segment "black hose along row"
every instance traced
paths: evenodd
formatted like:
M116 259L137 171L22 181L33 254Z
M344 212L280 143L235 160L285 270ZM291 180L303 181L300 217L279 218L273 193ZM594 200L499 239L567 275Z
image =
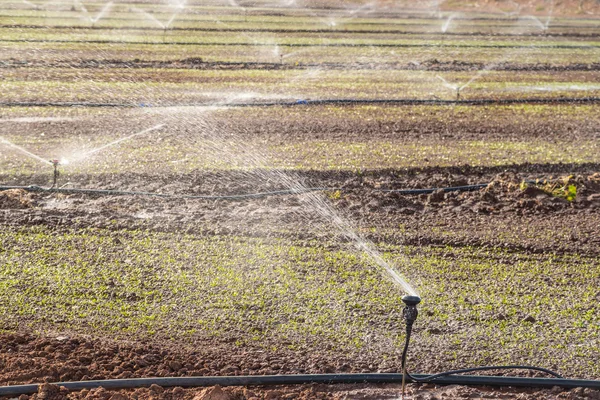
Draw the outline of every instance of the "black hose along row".
M433 35L463 37L478 36L483 35L501 37L545 37L544 33L533 32L529 33L509 33L503 32L493 33L476 31L456 32L438 32L414 31L395 29L381 29L377 30L369 29L339 29L319 28L315 29L271 28L228 28L186 27L170 27L166 28L158 27L122 26L117 27L111 26L57 25L43 25L12 24L8 25L0 25L0 29L61 29L103 31L118 31L125 30L130 31L183 32L241 32L264 33L319 33L368 34L389 34L410 36L415 35ZM595 38L599 35L593 33L553 32L551 36L570 37L586 37ZM107 20L144 21L137 19L104 18ZM596 26L581 26L576 29L583 29L598 30ZM568 29L573 27L566 25L553 25L552 28L563 28ZM514 25L494 25L495 28L512 28ZM406 26L415 27L411 24L397 24L397 26ZM270 23L267 21L261 21L261 24ZM70 19L79 20L74 17ZM212 20L205 20L206 23Z
M448 48L503 49L599 49L600 45L542 45L538 46L524 45L478 45L443 43L442 42L433 44L417 43L413 44L387 43L290 43L280 44L281 47L289 47L293 48L297 47L350 48ZM93 40L44 39L2 39L1 42L14 43L57 43L80 44L143 45L168 45L191 46L237 46L260 47L274 47L273 43L226 42L199 42L177 41L141 41L105 40L101 39Z
M582 97L578 98L562 97L555 98L534 98L512 99L475 99L471 100L465 99L444 100L440 99L335 99L307 100L301 99L293 101L256 102L240 103L175 103L171 104L165 103L157 104L143 103L91 102L51 102L11 101L0 101L0 107L47 107L66 108L77 107L100 108L134 108L143 107L156 108L179 107L219 107L230 108L253 107L289 107L307 105L349 105L372 104L407 105L472 105L470 106L525 104L587 104L600 103L600 97Z
M125 191L114 190L96 189L58 188L53 187L47 188L34 185L28 186L0 186L0 191L13 190L13 189L24 190L29 192L48 193L75 194L109 196L136 196L181 199L216 200L238 200L262 198L274 196L290 195L294 195L312 192L325 192L343 191L347 190L343 188L325 187L311 187L299 189L291 189L266 192L252 193L229 195L179 195L149 192ZM488 183L482 184L440 188L408 189L378 189L374 188L369 190L387 193L395 193L403 195L408 195L429 194L439 190L446 192L463 191L473 191L485 188L490 184Z

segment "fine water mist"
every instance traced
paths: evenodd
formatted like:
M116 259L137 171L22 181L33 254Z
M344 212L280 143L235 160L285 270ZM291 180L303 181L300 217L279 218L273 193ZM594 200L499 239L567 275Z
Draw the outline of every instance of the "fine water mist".
M142 131L120 138L109 143L93 149L80 153L68 158L69 162L73 163L73 162L85 160L96 153L100 152L106 149L117 145L125 141L127 141L139 136L145 135L150 133L161 129L165 127L163 123L150 128L142 130Z
M460 13L452 13L446 20L443 24L441 28L441 32L444 33L446 33L451 25L454 19L455 19L461 15Z
M0 137L0 143L1 143L14 149L29 157L48 165L52 165L52 162L41 157L9 141L2 137Z
M222 129L213 117L212 112L223 110L218 106L201 110L190 109L186 112L175 112L171 116L165 115L166 123L169 129L182 132L196 132L196 149L202 157L212 158L211 153L222 161L226 160L239 166L245 173L249 182L265 182L278 183L277 187L281 190L288 189L301 199L303 207L302 215L308 227L315 223L315 218L331 228L360 254L367 257L371 264L386 276L405 293L417 296L418 292L413 288L405 277L391 264L385 260L374 244L357 232L350 222L335 210L324 194L308 190L308 186L302 182L301 178L294 173L274 168L269 164L269 156L265 149L256 147L237 135L235 131ZM409 268L410 262L406 256L402 256L402 263L404 268ZM180 162L186 160L176 160Z
M185 8L185 4L182 4L178 7L176 12L172 14L168 21L164 23L157 18L152 14L147 12L146 11L136 7L131 7L131 10L139 13L143 15L148 20L155 24L160 28L164 30L169 29L177 17L180 12Z
M95 16L92 16L88 10L82 2L78 0L74 0L74 4L79 6L81 13L85 14L85 18L94 25L108 14L113 6L113 2L111 1L105 4Z

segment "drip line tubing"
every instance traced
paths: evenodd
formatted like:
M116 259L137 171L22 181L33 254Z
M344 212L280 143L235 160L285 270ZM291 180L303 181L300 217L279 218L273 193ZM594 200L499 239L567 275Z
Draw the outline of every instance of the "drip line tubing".
M358 26L413 27L420 26L440 28L440 20L437 19L430 23L421 23L417 25L413 22L385 22L385 18L378 22L369 22L364 20L342 16L333 18L339 20L343 26L351 25ZM179 18L178 22L182 24L189 23L219 23L245 25L251 24L270 25L282 25L282 20L253 20L205 18L192 18L186 19ZM79 29L115 29L109 25L102 25L99 20L96 25L78 25L74 26L62 25L9 24L0 26L10 28L70 28ZM515 28L515 23L519 20L476 18L459 18L453 18L454 21L494 21L499 23L490 26L494 28ZM37 18L47 20L81 20L80 16L49 15L42 16L20 15L10 15L12 20ZM314 30L301 30L308 32L352 33L354 30L346 30L334 29L322 22L316 22L312 24L318 28ZM599 29L595 25L551 24L548 29L569 29L586 30ZM117 21L122 21L144 23L154 23L146 18L108 17L101 18L102 22ZM167 30L202 30L206 29L219 30L215 28L168 27ZM438 30L433 32L424 31L416 33L425 34L462 34L458 32L442 32ZM150 29L165 30L161 27L133 27L125 26L121 28L137 30L137 29ZM241 31L253 31L253 29L236 28L223 28L222 31L233 29ZM356 30L358 33L385 32L378 30ZM169 18L173 13L160 13L164 15L155 14L159 18ZM465 25L474 29L480 26L476 24ZM416 18L421 21L431 20L427 18ZM248 15L248 17L257 17L261 15ZM530 29L538 29L533 24ZM390 29L391 34L398 31ZM405 18L410 21L413 18ZM6 9L0 8L0 11Z
M440 19L413 13L409 14L393 13L386 12L381 19L384 21L397 19L406 20L433 21L422 25L439 26ZM297 16L301 18L326 17L330 16L330 12L335 11L347 12L348 10L344 8L333 8L329 9L319 8L301 8L296 10L308 12ZM523 19L517 18L496 17L489 13L490 17L478 16L472 18L459 16L452 19L456 21L476 21L517 22ZM406 23L392 22L370 22L363 19L366 17L353 17L343 14L334 16L338 19L343 20L352 19L352 24L369 25L389 24L392 25L408 24ZM76 16L61 15L53 16L33 16L34 17L48 19L75 19L80 20L81 18L78 11L59 10L60 12L73 14L78 13ZM234 23L250 23L255 22L275 24L280 24L281 22L277 20L255 20L246 21L238 19L216 19L221 22ZM253 17L274 16L267 11L265 14L260 8L250 7L244 9L250 11L247 17ZM113 20L121 20L148 21L144 18L137 18L115 17L108 16L101 19L104 21ZM204 18L179 19L182 22L215 22L215 17L211 19ZM165 11L153 14L160 18L172 15L172 13ZM31 15L17 14L9 16L12 18L32 18ZM0 7L0 11L9 11L22 10L9 7ZM583 28L588 28L589 26L558 25L552 25L553 27L561 26ZM212 14L217 15L243 16L241 12L226 14ZM572 21L590 21L594 18L576 18ZM118 14L139 14L132 11L122 11ZM188 6L185 10L192 10L196 7ZM315 11L325 13L322 15L315 15ZM371 14L366 18L370 18Z
M557 98L534 98L512 99L491 99L455 100L427 99L334 99L285 101L236 103L204 103L162 104L154 105L150 103L143 103L135 104L131 103L97 102L40 102L0 101L0 107L55 107L59 108L68 107L113 108L135 108L139 107L146 108L191 107L218 107L229 108L252 107L270 107L279 106L288 107L304 105L342 105L365 104L424 105L497 105L528 104L589 103L600 103L600 97L589 97L573 98L559 97Z
M461 32L421 31L411 31L399 29L351 29L331 29L320 27L315 29L273 28L218 28L196 27L169 27L165 28L159 27L121 26L116 27L112 26L54 25L10 24L0 25L0 29L62 29L108 31L118 31L122 30L133 31L154 31L159 32L172 31L219 32L240 32L263 33L331 33L356 34L382 34L442 36L480 36L484 34L490 36L489 32L478 31L474 30ZM548 35L541 32L516 33L504 32L495 32L490 35L497 37L544 37ZM597 33L563 32L552 32L551 36L570 37L597 37ZM552 25L552 29L599 29L593 26L583 26L579 27ZM493 28L514 28L514 25L493 25ZM144 22L144 20L123 18L118 20ZM395 24L399 27L406 26L414 27L414 24ZM200 22L211 22L211 20L204 20ZM241 21L242 25L248 23ZM198 22L194 20L188 22ZM264 23L268 21L260 21ZM347 25L355 25L351 23Z
M236 67L236 70L270 69L277 70L307 70L314 68L330 71L347 70L404 71L433 72L463 72L475 68L480 69L484 66L480 63L463 63L455 69L450 64L442 63L437 66L431 65L430 67L413 64L402 64L395 62L383 62L374 67L371 63L303 62L296 64L285 63L270 61L199 61L186 59L165 61L142 60L138 61L125 61L112 59L104 61L85 60L76 62L63 61L45 62L19 61L13 60L0 62L0 69L51 68L77 68L82 69L107 68L119 68L140 69L144 68L165 69L196 69L209 70L220 66ZM524 72L546 72L583 71L600 71L600 63L583 64L579 63L560 66L545 64L532 64L504 63L495 68L488 68L487 71L504 72L509 71Z
M164 387L181 387L185 388L215 386L249 386L292 385L318 383L322 384L401 383L403 378L403 374L379 374L369 373L367 374L326 374L304 375L230 376L206 377L178 377L121 379L54 383L73 391L103 387L109 390L130 389L142 387L148 387L154 384ZM462 385L508 386L517 387L544 388L551 388L557 386L568 389L581 387L600 390L600 381L557 378L531 378L499 376L450 375L435 379L435 384L446 385L456 384ZM22 394L33 394L38 391L39 385L34 384L0 387L0 396L18 396ZM417 374L413 377L425 380L434 375Z
M93 189L61 188L46 188L33 185L28 186L0 186L0 191L13 190L24 190L29 192L71 194L99 195L110 196L131 196L152 197L176 199L220 200L238 200L262 198L277 196L302 194L314 192L324 192L347 191L349 189L339 188L317 187L297 189L282 190L256 193L229 195L179 195L148 192ZM476 191L487 187L490 183L482 184L452 187L438 188L414 189L380 189L374 188L369 190L386 193L394 193L402 195L409 195L430 194L436 191L441 190L445 192L453 192ZM533 181L527 181L527 183L537 183Z
M31 192L74 194L102 195L115 196L137 196L182 199L217 200L239 200L257 198L262 198L281 195L290 195L321 191L333 191L342 189L328 188L309 188L284 190L245 194L216 196L204 195L176 195L148 192L110 190L88 189L62 188L47 188L31 185L33 186L0 186L0 191L15 189L25 190Z
M377 47L386 48L473 48L512 49L599 49L600 45L543 45L539 46L521 45L475 45L440 43L432 44L422 43L418 44L372 43L260 43L238 42L214 42L158 41L153 42L149 41L134 41L112 40L72 40L50 39L2 39L0 42L13 43L63 43L86 44L105 44L138 45L170 45L193 46L238 46L271 47L275 46L284 47L324 47L357 48Z

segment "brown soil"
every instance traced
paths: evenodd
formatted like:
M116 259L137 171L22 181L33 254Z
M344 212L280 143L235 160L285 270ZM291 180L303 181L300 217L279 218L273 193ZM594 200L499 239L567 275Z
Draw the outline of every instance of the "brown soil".
M5 190L7 191L0 192L0 209L26 209L32 207L31 195L24 190L18 189Z
M117 379L140 377L207 376L258 374L299 373L289 367L308 361L291 358L279 359L275 356L262 353L247 354L242 350L234 352L213 346L198 346L198 349L189 351L146 343L128 343L69 336L39 337L24 334L0 335L0 385L82 380ZM276 399L398 399L401 392L401 386L397 384L377 385L351 384L337 385L307 384L290 387L242 387L224 388L219 387L186 389L180 387L166 388L154 385L148 388L113 391L102 388L72 392L58 386L46 383L40 385L37 393L30 396L22 395L19 399L55 400L68 398L73 399L115 400L122 399L182 399L211 400ZM457 399L478 398L501 399L599 399L600 392L587 389L564 390L559 388L549 390L473 388L427 385L408 385L407 399ZM307 355L313 366L303 373L323 373L335 367L315 354ZM353 369L352 365L339 365L341 369Z

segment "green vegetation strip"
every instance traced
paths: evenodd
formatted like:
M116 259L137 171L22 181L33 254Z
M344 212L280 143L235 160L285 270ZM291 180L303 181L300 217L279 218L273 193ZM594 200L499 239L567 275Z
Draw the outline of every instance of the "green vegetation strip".
M102 333L120 337L163 337L186 343L200 337L235 341L239 346L256 345L274 350L328 344L338 351L371 351L383 357L397 354L402 342L401 292L364 258L338 243L271 238L169 234L138 231L72 230L57 231L43 227L27 228L4 227L0 233L0 314L4 330L26 328ZM396 264L419 286L424 299L413 349L416 357L425 357L447 367L487 363L511 363L540 364L576 376L597 377L600 371L598 289L600 285L600 265L597 258L572 255L535 255L477 248L432 247L410 248L381 244L386 260ZM403 263L405 252L410 255L410 263Z
M252 176L252 170L353 170L399 168L422 166L454 166L468 164L474 166L492 166L527 163L553 164L558 163L572 163L579 164L600 162L600 145L597 140L581 140L576 143L564 140L550 142L543 140L518 141L478 140L456 140L445 143L435 143L415 141L398 142L382 141L362 141L306 140L266 146L259 143L238 143L246 146L246 153L240 148L223 150L199 145L192 150L186 142L174 142L167 137L157 149L156 143L141 139L124 143L108 152L91 157L83 162L61 167L62 180L77 182L79 174L122 174L143 171L152 174L191 172L199 170L214 171L246 170ZM3 175L24 176L35 174L46 174L50 180L52 168L13 152L0 160L0 169ZM37 146L52 145L56 150L35 152L48 159L61 157L64 153L59 144L46 142L42 139L36 139L37 144L28 145L17 143L35 151ZM249 161L243 156L249 152L256 155L258 159ZM157 165L157 156L162 162Z

